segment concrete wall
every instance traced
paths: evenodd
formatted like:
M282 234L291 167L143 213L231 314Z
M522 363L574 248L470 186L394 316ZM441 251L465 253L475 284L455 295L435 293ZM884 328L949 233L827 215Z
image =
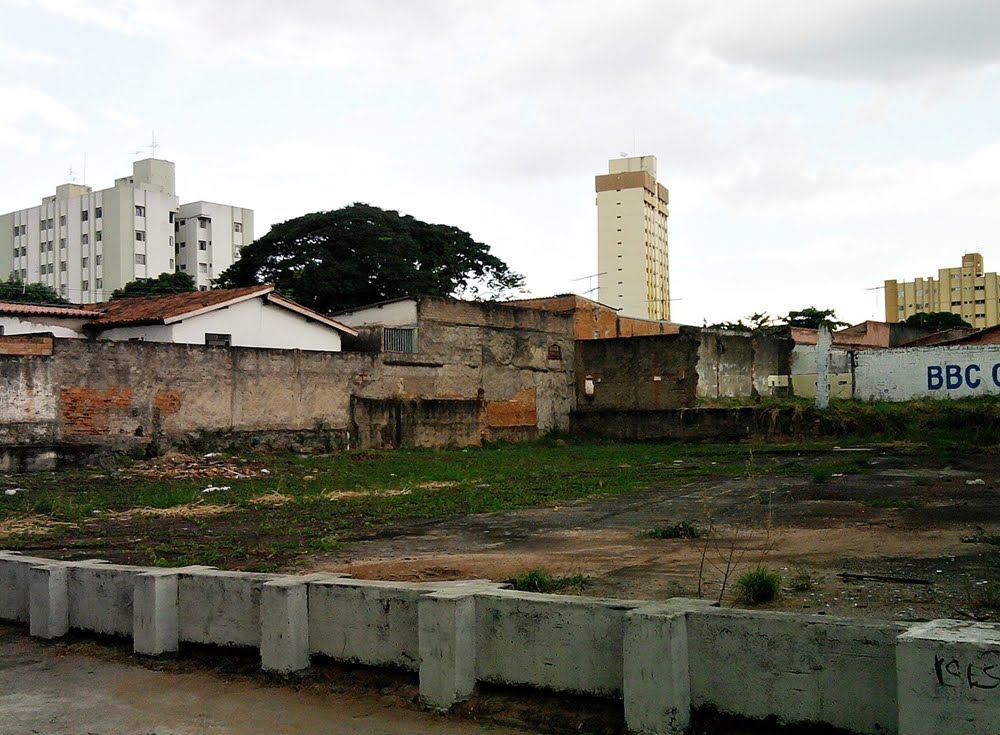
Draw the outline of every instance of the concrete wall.
M695 404L698 381L698 342L695 335L686 334L580 341L576 342L576 397L577 409L580 413L607 410L652 410L688 406ZM593 386L592 394L588 388L588 380Z
M89 562L58 562L0 551L0 619L28 625L32 635L52 640L74 630L132 637L135 652L152 656L177 651L181 641L260 648L262 668L281 675L308 668L314 654L342 661L418 671L421 696L432 706L444 710L472 694L477 681L487 681L622 699L627 723L634 732L680 735L689 723L691 708L709 704L728 714L754 718L773 717L783 723L821 723L860 733L914 735L992 735L999 718L1000 625L954 621L911 624L710 608L704 601L643 602L514 592L484 581L415 584L353 580L335 575L284 576L220 571L208 568L155 569Z
M699 336L698 365L698 397L703 399L742 398L772 394L767 379L772 375L788 375L790 371L790 356L793 344L788 337L755 333L743 333L702 329Z
M867 401L901 401L924 398L936 398L941 399L1000 394L1000 345L980 345L976 346L940 346L857 352L856 357L854 398Z
M494 305L469 304L444 299L422 301L419 353L334 353L245 348L226 349L172 344L69 340L29 337L0 337L0 456L23 447L99 446L116 449L143 448L152 441L168 444L187 441L200 432L275 436L297 431L304 442L319 439L335 446L377 446L472 444L488 439L524 439L552 429L567 430L575 397L573 391L574 342L570 317Z

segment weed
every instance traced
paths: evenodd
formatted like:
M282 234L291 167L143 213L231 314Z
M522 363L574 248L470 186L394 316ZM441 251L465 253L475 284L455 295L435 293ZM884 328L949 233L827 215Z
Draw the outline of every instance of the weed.
M822 466L817 466L811 470L810 475L813 483L818 484L824 484L832 478L833 473L828 467Z
M794 568L794 575L791 579L789 585L791 590L797 592L803 592L810 591L815 585L815 581L809 571L803 568Z
M966 584L966 603L974 616L979 617L1000 613L1000 582L992 581L973 582L967 579Z
M992 545L996 546L1000 546L1000 535L980 535L976 535L963 537L959 540L964 543L975 543Z
M664 526L657 526L650 530L642 532L638 535L645 538L662 539L692 539L701 537L703 534L701 527L695 522L684 520L670 523Z
M762 565L759 565L742 574L736 581L738 599L746 604L753 605L769 602L777 598L780 591L781 578L778 573Z
M513 586L515 590L542 593L550 593L571 588L581 589L589 583L589 578L580 574L569 576L557 577L542 568L535 568L521 575L504 580Z

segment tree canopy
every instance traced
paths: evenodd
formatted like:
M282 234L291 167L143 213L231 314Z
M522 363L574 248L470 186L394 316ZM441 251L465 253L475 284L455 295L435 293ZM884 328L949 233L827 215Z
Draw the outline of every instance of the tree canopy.
M905 325L924 329L941 330L958 327L964 327L969 328L972 326L959 315L949 312L931 312L929 313L917 313L912 315L903 321Z
M242 250L240 259L218 277L215 284L223 288L272 282L283 293L312 309L327 312L403 297L425 295L497 298L523 284L523 278L490 252L489 247L456 227L423 222L405 214L359 203L341 209L304 215L273 226L271 231Z
M0 301L43 304L66 304L70 302L60 297L53 287L39 283L27 283L11 274L6 281L0 283Z
M196 290L196 283L193 277L185 272L176 272L174 273L164 273L156 278L148 279L141 279L127 283L126 285L112 293L112 298L150 296L188 292Z
M766 331L783 327L797 327L817 329L824 324L833 329L849 326L848 323L838 320L833 309L820 310L813 307L807 307L797 311L790 311L785 317L773 317L765 313L756 313L736 322L723 322L711 325L710 328L734 331Z

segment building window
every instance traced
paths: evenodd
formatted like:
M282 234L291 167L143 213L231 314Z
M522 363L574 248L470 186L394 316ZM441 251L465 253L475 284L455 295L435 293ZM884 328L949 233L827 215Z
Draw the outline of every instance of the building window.
M146 265L146 258L145 254L137 253L135 256L135 263L138 265Z
M145 207L141 205L135 205L135 217L145 217L146 211Z
M103 234L100 230L95 233L95 241L98 242L102 242L103 240Z
M181 219L177 221L178 227L181 227L185 225L186 221L185 219Z
M186 264L180 264L179 269L181 271L186 271Z
M206 263L199 263L198 265L198 269L199 273L203 273L207 274L208 270L208 267Z
M186 242L180 242L178 246L178 249L187 247L186 246Z
M207 249L207 241L201 240L198 241L199 249L201 251L206 251Z
M89 261L88 257L84 256L81 260L82 268L86 269L88 266L88 261Z
M67 245L67 241L66 238L60 238L59 243L60 250L61 249L65 249Z
M96 288L98 289L102 289L103 287L103 279L101 278L97 278L96 281Z
M173 259L169 259L169 269L173 270L175 267L175 260Z
M89 291L89 282L88 280L84 280L83 282L82 280L82 286L81 286L83 291Z
M65 261L61 261L60 264L60 272L66 272L67 270L67 262Z
M234 232L242 232L242 223L236 221L233 225Z
M89 234L85 233L81 235L81 244L85 245L89 244Z
M204 217L198 217L198 224L200 229L206 229L210 221L210 218Z
M384 352L416 353L416 328L395 328L385 327L383 331L382 347Z
M205 345L212 347L227 347L231 346L231 334L211 333L205 333Z
M136 241L145 241L146 239L145 235L145 231L139 230L138 229L135 233L135 237Z
M95 265L99 266L102 265L102 255L99 254L95 256Z
M84 209L81 213L81 221L89 221L89 211Z
M65 226L66 224L66 215L61 215L59 218L59 225L61 226Z
M103 208L99 206L95 208L95 218L102 218L103 210Z

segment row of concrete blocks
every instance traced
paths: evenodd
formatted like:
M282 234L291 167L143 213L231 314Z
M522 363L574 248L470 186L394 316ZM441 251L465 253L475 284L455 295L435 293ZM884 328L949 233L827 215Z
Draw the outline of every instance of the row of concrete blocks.
M816 721L863 733L995 735L1000 718L1000 630L995 626L946 621L915 625L718 609L690 599L656 603L520 593L483 581L429 584L381 583L320 574L294 577L224 572L203 567L163 570L85 562L61 563L0 553L0 619L27 619L33 635L52 639L72 628L132 635L136 652L152 656L177 650L180 640L259 647L263 669L286 674L307 668L314 652L368 664L401 666L418 671L421 695L433 708L446 709L470 695L478 681L493 681L623 698L627 724L635 732L675 734L687 727L692 706L711 705L729 713L751 717L777 716L787 722Z

